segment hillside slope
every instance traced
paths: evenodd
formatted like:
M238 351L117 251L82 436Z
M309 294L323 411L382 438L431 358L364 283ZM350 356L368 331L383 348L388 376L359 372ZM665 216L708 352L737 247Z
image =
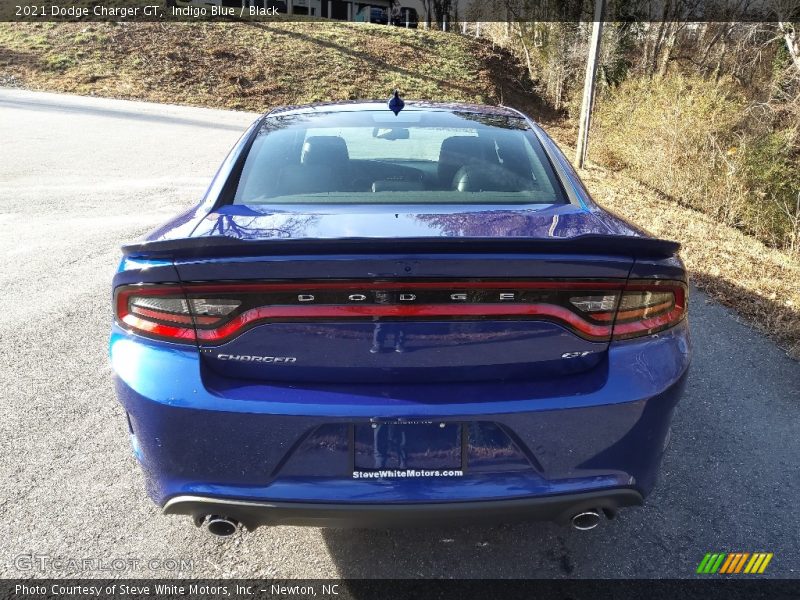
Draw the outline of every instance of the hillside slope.
M407 98L511 104L535 112L539 111L521 66L486 41L434 31L419 31L359 23L277 22L273 23L123 24L104 23L78 24L0 24L0 85L151 101L263 111L277 105L365 98L386 98L398 87Z

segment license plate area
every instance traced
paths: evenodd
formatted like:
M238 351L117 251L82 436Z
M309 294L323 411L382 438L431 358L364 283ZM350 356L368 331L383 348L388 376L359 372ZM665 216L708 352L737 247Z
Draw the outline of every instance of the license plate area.
M352 438L353 464L353 471L376 471L390 469L459 470L463 469L465 446L464 429L460 423L422 422L378 422L354 425Z

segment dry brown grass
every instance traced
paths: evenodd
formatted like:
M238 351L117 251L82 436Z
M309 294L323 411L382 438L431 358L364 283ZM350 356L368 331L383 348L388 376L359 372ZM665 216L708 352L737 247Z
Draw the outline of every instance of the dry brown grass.
M651 79L632 77L620 86L606 90L598 103L593 126L593 155L597 162L620 170L687 206L708 214L715 220L735 227L779 249L797 249L800 244L800 215L795 208L800 190L800 136L789 105L747 99L744 86L730 78L719 79L677 73Z
M264 112L273 106L367 98L388 98L395 87L408 98L494 103L508 102L535 110L536 99L524 89L522 68L489 43L435 31L416 31L376 25L306 21L259 23L34 23L0 23L0 84L52 91Z

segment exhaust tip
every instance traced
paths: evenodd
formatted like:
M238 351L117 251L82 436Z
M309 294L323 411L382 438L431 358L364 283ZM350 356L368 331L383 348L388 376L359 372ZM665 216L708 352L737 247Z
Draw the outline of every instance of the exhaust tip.
M223 516L211 515L205 519L205 526L208 532L219 537L228 537L236 533L240 526L238 521Z
M598 526L600 519L599 513L594 511L586 511L574 515L571 520L572 527L577 530L586 531L593 529Z

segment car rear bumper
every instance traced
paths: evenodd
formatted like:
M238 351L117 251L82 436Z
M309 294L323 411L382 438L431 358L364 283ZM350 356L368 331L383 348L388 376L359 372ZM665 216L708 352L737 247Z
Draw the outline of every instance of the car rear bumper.
M684 388L689 360L688 325L684 323L647 341L617 343L609 351L606 363L579 376L560 380L474 384L356 386L282 385L237 380L229 385L204 372L196 352L142 341L121 333L112 334L111 353L118 396L128 415L134 451L144 470L148 495L169 514L211 514L232 507L238 512L228 515L246 524L293 523L345 525L437 520L444 514L484 515L491 521L521 518L558 520L583 508L608 509L638 504L654 487L673 411ZM499 430L515 447L485 444L466 461L462 476L367 479L355 478L349 428L396 419L422 419L442 423L458 423L486 439Z
M269 502L255 502L195 496L178 496L171 499L164 506L163 513L167 515L189 515L200 525L206 516L216 515L237 521L249 530L266 525L270 526L283 525L346 528L375 528L444 525L481 522L490 523L503 523L533 520L542 520L565 524L575 515L588 510L602 511L612 518L620 508L640 505L644 502L641 493L631 489L617 489L605 491L576 493L547 497L535 497L507 500L402 504L352 504Z

